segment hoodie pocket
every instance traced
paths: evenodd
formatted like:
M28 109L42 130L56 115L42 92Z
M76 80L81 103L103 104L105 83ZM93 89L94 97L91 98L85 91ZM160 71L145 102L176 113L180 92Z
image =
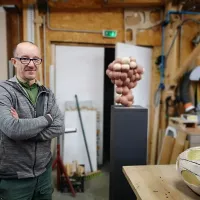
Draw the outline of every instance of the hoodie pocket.
M36 165L37 163L37 168L38 168L42 169L46 167L47 163L48 163L51 156L51 141L47 141L43 142L38 142L37 145L37 151L36 156L37 160Z

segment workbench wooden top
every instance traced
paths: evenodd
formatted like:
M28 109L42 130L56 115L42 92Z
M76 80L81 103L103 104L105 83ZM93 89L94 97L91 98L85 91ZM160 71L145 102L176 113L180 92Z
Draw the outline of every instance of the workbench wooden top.
M184 183L176 170L175 165L147 165L143 166L124 166L123 168L123 172L138 199L139 200L200 200L200 196L197 195Z

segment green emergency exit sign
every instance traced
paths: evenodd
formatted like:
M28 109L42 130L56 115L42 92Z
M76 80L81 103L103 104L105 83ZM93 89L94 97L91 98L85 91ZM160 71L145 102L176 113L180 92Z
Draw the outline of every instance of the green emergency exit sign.
M112 38L116 38L117 36L117 31L115 30L103 30L103 37Z

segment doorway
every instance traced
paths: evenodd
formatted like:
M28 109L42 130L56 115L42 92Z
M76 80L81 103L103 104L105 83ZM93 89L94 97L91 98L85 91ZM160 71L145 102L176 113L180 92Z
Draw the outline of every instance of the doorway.
M103 122L103 162L106 163L110 161L110 125L111 111L111 107L114 103L114 85L111 81L106 74L106 70L108 66L115 58L115 48L109 47L111 48L105 48L104 55L104 98L103 117L104 121Z
M60 85L65 85L66 93L58 92L63 88L61 87L55 86L55 91L60 108L64 111L64 102L68 100L68 99L72 101L75 100L73 98L75 90L81 100L91 99L96 101L96 99L103 101L100 105L102 112L102 120L101 125L102 129L101 131L103 135L100 139L100 145L102 149L98 151L98 165L100 166L110 161L110 129L111 107L114 102L114 84L110 80L106 74L106 70L108 66L115 58L115 46L99 46L89 45L81 44L83 45L67 44L61 44L59 43L52 47L54 54L55 59L51 62L56 66L56 76L59 76L59 80L55 78L54 82L59 81L68 81L74 84L73 80L70 79L74 77L69 75L74 73L71 68L68 69L69 64L66 66L63 65L62 58L66 58L68 55L69 59L68 64L72 58L73 61L72 66L76 65L77 66L81 66L81 71L83 68L83 61L91 64L91 70L88 72L95 70L96 75L92 76L95 80L93 80L93 84L89 84L88 88L84 89L82 84L77 85L77 81L74 85L73 92L70 88L66 88L71 84L63 83ZM80 72L76 67L76 71L78 71L82 79L83 77L82 75L83 73L89 82L91 75L87 74L88 70L84 67L84 72ZM94 87L94 82L100 78L102 82L98 84L99 86L95 88L96 93L92 90L90 90L90 86ZM96 60L102 63L97 66L97 64L92 64L91 58ZM95 52L98 48L101 52L97 55L101 55L101 57L97 57L93 55ZM95 47L92 51L87 53L91 47ZM75 58L71 55L69 56L70 52L75 54ZM86 88L86 81L80 81L84 84ZM73 49L73 51L69 50L64 50L61 48L69 49ZM90 59L87 62L87 55L89 55ZM84 59L76 58L80 56L84 57ZM89 92L86 99L84 95ZM81 61L81 65L75 62ZM64 158L64 150L62 150L62 154ZM67 55L63 55L66 51ZM98 72L100 71L102 65L102 71ZM63 148L64 148L64 143L62 144ZM84 48L84 51L80 50ZM76 72L76 78L78 76ZM99 95L102 96L100 99ZM83 56L83 51L85 53Z

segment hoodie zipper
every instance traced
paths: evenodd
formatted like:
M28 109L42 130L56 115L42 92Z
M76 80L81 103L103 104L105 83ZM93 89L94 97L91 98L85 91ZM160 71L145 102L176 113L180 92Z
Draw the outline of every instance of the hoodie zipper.
M36 158L37 147L37 143L35 140L35 154L33 168L33 174L35 178L35 172ZM37 114L36 110L36 106L34 108L34 116L36 119ZM35 105L37 104L37 100L36 103Z
M37 109L36 111L37 106L37 102L38 98L41 93L45 92L46 91L43 91L39 92L36 98L36 102L34 106L32 103L31 101L31 103L34 107L34 116L36 119L37 115ZM35 167L36 163L37 149L37 141L35 141L35 154L33 168L33 174L35 178Z
M39 96L43 93L49 93L45 91L40 91L37 96L36 98L36 102L35 105L31 102L29 98L28 98L26 93L20 85L18 85L18 86L24 95L29 101L33 107L34 109L34 118L38 117L37 116L37 109L36 111L37 105L37 101ZM34 149L35 153L34 162L32 169L34 177L35 177L35 172L36 158L37 146L37 142L35 142L35 151Z

